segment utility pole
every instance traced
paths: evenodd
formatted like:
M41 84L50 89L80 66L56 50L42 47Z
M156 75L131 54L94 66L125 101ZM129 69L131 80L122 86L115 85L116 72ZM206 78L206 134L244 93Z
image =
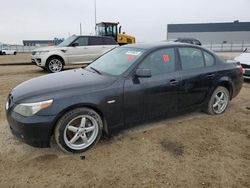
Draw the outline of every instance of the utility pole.
M80 35L82 35L82 24L80 22Z
M94 6L95 20L95 33L96 35L96 31L97 27L96 29L97 18L96 13L97 15L96 10L96 0L94 0Z

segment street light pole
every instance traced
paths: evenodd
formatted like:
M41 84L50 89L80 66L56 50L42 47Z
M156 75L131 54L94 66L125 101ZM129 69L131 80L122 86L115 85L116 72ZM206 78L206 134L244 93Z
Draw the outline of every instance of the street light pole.
M95 20L95 33L96 35L96 31L97 27L96 29L97 17L96 13L97 15L96 8L96 0L94 0L94 6Z
M82 34L82 24L80 22L80 37Z

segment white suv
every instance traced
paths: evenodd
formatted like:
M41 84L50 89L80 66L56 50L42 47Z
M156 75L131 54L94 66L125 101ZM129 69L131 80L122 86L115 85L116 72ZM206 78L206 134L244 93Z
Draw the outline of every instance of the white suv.
M67 39L57 46L51 47L39 48L32 51L32 62L38 66L49 72L58 72L62 71L64 66L67 65L89 63L108 51L118 46L114 39L110 37L94 36L72 36Z

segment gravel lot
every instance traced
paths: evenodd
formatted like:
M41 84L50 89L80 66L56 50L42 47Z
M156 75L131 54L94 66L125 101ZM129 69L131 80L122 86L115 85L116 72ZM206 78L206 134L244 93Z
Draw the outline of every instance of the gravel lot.
M109 139L104 139L88 152L76 155L66 154L60 151L52 139L52 148L44 149L37 149L24 144L13 137L9 131L4 112L5 99L11 88L26 80L45 74L40 68L33 66L0 66L0 181L0 187L124 187L205 187L250 187L250 82L245 83L239 96L232 101L227 112L220 116L211 116L198 112L181 115L168 119L151 122L123 132ZM16 56L0 56L0 64L12 62L25 62L29 61L30 56L21 54Z

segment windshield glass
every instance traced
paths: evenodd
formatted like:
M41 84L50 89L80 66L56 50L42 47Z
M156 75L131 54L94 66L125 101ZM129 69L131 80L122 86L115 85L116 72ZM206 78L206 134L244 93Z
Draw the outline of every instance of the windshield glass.
M126 71L145 51L145 50L133 48L123 48L125 47L119 48L119 47L102 56L98 59L85 68L90 69L95 69L101 73L104 73L116 76L120 75Z
M70 45L77 37L78 36L72 36L68 38L58 45L58 47L66 47Z

